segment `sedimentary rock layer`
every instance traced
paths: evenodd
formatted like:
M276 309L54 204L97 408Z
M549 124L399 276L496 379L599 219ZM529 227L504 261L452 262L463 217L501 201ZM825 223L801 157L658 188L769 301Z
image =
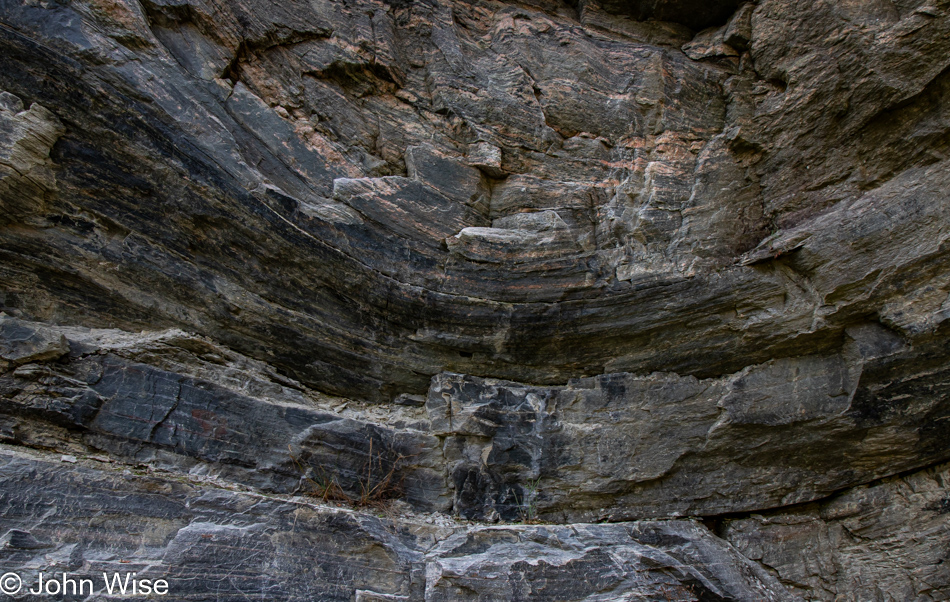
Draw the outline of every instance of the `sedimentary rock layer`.
M338 599L379 600L531 599L582 600L945 599L950 358L950 5L946 0L885 2L629 0L432 1L0 0L0 440L4 445L1 568L35 573L47 565L92 572L127 560L147 574L177 579L181 599ZM323 564L300 560L314 547L325 554ZM377 521L376 508L407 516Z
M911 434L928 409L869 417L842 410L854 396L843 358L835 356L771 362L727 378L704 381L661 373L645 377L621 374L576 381L562 387L542 387L450 374L434 378L428 397L405 397L389 408L321 395L256 361L177 330L145 334L53 327L0 316L0 355L9 370L0 380L0 437L5 447L3 529L10 541L0 553L1 566L33 578L58 567L95 576L119 567L141 571L141 578L169 578L181 599L237 599L248 592L265 592L276 599L400 599L421 600L570 599L781 600L839 595L858 601L878 591L896 597L945 592L948 479L945 465L841 492L824 501L754 514L737 513L793 504L920 460L926 449ZM875 328L851 334L867 363L901 352L899 341ZM486 528L447 518L450 513L467 518L561 525ZM155 534L144 556L138 539L117 542L116 530ZM917 388L931 387L940 377L917 359ZM886 450L903 440L906 454L875 458L875 437ZM584 520L615 521L644 516L667 517L660 521L581 525ZM112 518L88 533L77 525L106 511ZM381 545L384 567L362 561ZM668 520L681 515L719 515L723 518ZM217 574L226 569L240 576L221 584ZM55 451L36 455L9 446ZM274 572L257 568L263 554ZM327 508L327 501L364 509ZM589 578L580 584L573 575L580 570ZM858 442L848 434L856 429L865 436ZM385 508L382 523L373 508Z
M267 496L158 472L120 470L100 459L71 464L47 455L0 448L0 477L6 489L0 526L5 533L0 559L5 570L17 571L28 586L35 587L39 572L91 579L98 593L104 590L100 575L135 572L140 579L167 579L175 600L240 600L253 592L273 600L500 600L504 599L612 601L623 600L790 600L945 599L947 575L937 541L947 540L946 466L859 489L828 502L784 513L728 520L719 529L725 541L696 521L642 521L629 523L491 527L457 525L446 519L394 518L325 507L308 498ZM39 515L37 500L83 502L47 504Z
M0 527L8 534L0 556L6 570L15 570L34 588L42 566L48 573L68 571L73 579L89 578L98 592L105 593L101 575L135 572L139 579L166 579L175 600L238 600L255 591L271 600L428 600L572 599L576 600L679 599L792 600L777 580L696 522L644 522L604 525L453 528L400 519L396 520L322 507L299 498L282 499L149 476L75 466L67 470L46 458L0 449L0 477L7 488ZM37 520L35 499L83 499L83 504L58 505ZM91 536L82 526L91 521L97 524Z
M694 60L679 50L694 34L681 24L645 24L583 5L310 3L281 8L260 4L79 3L42 5L10 1L3 4L4 141L9 186L30 187L4 201L12 225L4 231L3 307L32 318L130 329L173 326L206 335L328 392L379 400L423 392L431 376L444 370L546 384L607 372L669 371L702 377L732 373L771 359L815 353L835 346L845 329L871 317L913 339L940 326L945 292L947 114L942 109L949 27L945 7L904 3L887 10L761 2L704 36L712 44ZM633 17L695 14L684 3L630 4Z

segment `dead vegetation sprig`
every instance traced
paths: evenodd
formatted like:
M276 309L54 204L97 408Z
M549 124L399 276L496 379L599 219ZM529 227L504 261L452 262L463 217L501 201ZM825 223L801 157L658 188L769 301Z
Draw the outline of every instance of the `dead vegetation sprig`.
M288 451L291 459L305 482L311 489L303 494L321 499L324 502L336 502L357 507L374 507L378 509L385 507L389 501L403 497L403 477L396 478L399 467L408 456L397 453L387 468L384 454L378 451L374 457L373 441L371 437L368 453L368 460L357 477L358 495L349 495L340 484L335 475L328 474L325 468L307 463L308 470L300 459L293 454L292 448L288 444ZM377 478L374 483L374 464L377 468Z

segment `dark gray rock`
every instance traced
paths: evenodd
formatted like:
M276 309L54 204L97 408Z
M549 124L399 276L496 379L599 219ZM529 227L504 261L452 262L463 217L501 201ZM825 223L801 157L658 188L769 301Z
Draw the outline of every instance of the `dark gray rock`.
M469 518L518 520L527 513L562 522L660 516L711 515L763 509L814 500L838 490L947 458L942 420L949 410L940 386L948 366L940 359L943 342L909 349L898 334L875 324L848 330L847 341L839 353L774 360L716 380L659 373L646 376L616 374L574 381L566 386L544 387L451 374L434 377L426 405L434 435L444 438L444 455L454 491L456 512ZM907 370L899 384L891 379L902 370Z
M202 333L269 361L326 391L384 401L403 393L422 394L430 375L445 369L531 382L556 382L606 371L673 371L705 376L732 372L776 357L815 353L859 315L874 313L891 300L869 298L831 319L812 320L813 306L783 301L798 298L800 287L779 275L725 267L768 235L769 224L789 227L843 199L853 200L906 171L898 189L931 176L916 169L939 157L946 121L941 108L945 15L941 8L855 9L811 4L795 13L782 3L740 7L718 36L735 51L751 48L750 61L699 64L668 48L688 42L665 25L595 23L596 6L583 7L581 18L595 33L581 35L570 14L542 2L539 9L492 3L492 17L476 6L397 6L365 12L320 2L293 16L260 2L214 15L198 4L184 10L116 3L107 8L9 6L7 21L25 23L4 42L11 63L3 85L68 119L70 132L54 155L55 192L43 201L42 236L29 229L5 232L4 247L26 271L4 272L4 307L40 318L129 328L177 326ZM518 246L489 239L486 250L456 253L442 246L466 228L488 226L474 216L456 216L436 228L418 226L434 217L371 186L352 199L375 218L366 223L354 209L327 198L334 179L404 175L408 150L426 147L444 157L462 157L492 178L511 177L491 184L490 218L540 208L556 211L570 230L563 243L529 240ZM655 18L691 17L736 5L667 3L629 5ZM675 295L643 292L642 286L687 279ZM846 117L841 130L825 116L830 97ZM789 88L788 61L809 49L815 57L794 63L795 80ZM440 206L423 185L408 196ZM862 53L881 64L870 71L851 57ZM736 308L751 308L757 320L730 319ZM875 76L900 71L905 55L914 77ZM84 73L76 71L89 51L100 57ZM857 32L864 26L880 32L873 43ZM840 41L823 29L828 22L842 28ZM662 350L650 342L658 330L666 333ZM103 273L93 255L119 268ZM83 89L75 94L51 82L68 82ZM134 294L145 282L155 301ZM624 308L642 306L642 315L628 316ZM94 111L74 98L96 99ZM84 194L94 180L101 194ZM369 322L375 335L357 334ZM716 284L725 278L729 298Z
M18 572L26 587L35 587L39 572L60 577L65 570L75 579L92 578L97 600L106 597L102 575L137 573L138 579L166 579L170 597L179 600L241 600L252 594L274 600L352 600L356 590L405 595L421 601L424 587L423 558L419 546L426 536L424 527L413 527L417 534L370 516L318 506L301 499L284 500L172 480L80 467L65 471L50 462L4 450L0 451L0 476L5 492L0 530L9 533L10 541L47 542L41 545L8 545L0 550L0 568ZM43 510L42 519L36 513L38 500ZM76 503L58 503L54 500L83 500Z
M426 424L404 423L395 428L381 424L381 417L338 413L341 400L332 405L270 377L251 361L179 332L135 336L117 332L70 330L78 354L57 366L34 371L22 368L1 379L0 413L11 427L10 442L49 446L53 433L43 433L43 422L67 429L56 446L70 451L70 439L78 437L85 446L111 453L114 457L177 469L201 470L270 491L307 493L365 504L400 497L425 510L447 510L449 506L438 439L421 430ZM20 332L46 333L48 338L65 340L62 333L27 322L7 319L2 335L15 338ZM226 361L233 362L234 375L221 367ZM195 375L163 369L160 365L189 371Z
M946 542L950 536L950 497L946 486L950 468L945 464L910 475L892 478L843 493L828 500L794 509L725 521L720 532L745 555L771 570L795 593L808 600L942 599L950 587L950 574L946 567L948 556L946 547L934 546L932 542Z
M13 540L31 545L0 547L0 569L18 572L28 587L34 587L40 573L93 579L96 591L102 593L101 574L136 572L139 578L167 579L170 595L179 600L237 600L263 596L270 600L407 600L432 602L446 600L625 600L670 597L681 600L792 600L783 585L696 522L644 522L610 525L491 527L435 527L411 518L387 519L321 506L301 498L278 498L214 487L198 482L81 466L65 472L42 456L0 449L0 480L5 490L0 528ZM43 503L42 515L37 514L37 500L82 499L79 504Z
M709 1L685 0L594 0L599 2L607 11L631 16L635 19L642 20L652 19L662 21L670 21L682 23L696 30L723 23L737 9L740 0L719 0Z
M168 469L167 487L186 474L207 475L226 485L371 503L399 494L414 506L488 520L591 521L701 515L713 526L723 512L752 535L734 541L809 597L946 598L939 573L940 542L923 536L895 557L878 592L782 558L785 551L817 545L840 524L777 534L742 512L799 516L793 505L856 495L866 484L947 461L950 309L950 170L950 6L943 2L620 1L329 1L77 0L69 3L0 1L0 312L0 441L59 455L70 475L91 457ZM231 561L242 585L256 579L257 551L283 573L256 593L268 598L393 600L431 596L642 597L761 599L784 594L715 542L721 568L713 576L694 558L673 590L631 569L646 552L629 542L599 546L576 561L609 590L587 591L544 562L531 563L532 544L520 542L507 564L479 557L500 579L464 586L467 551L454 550L443 580L427 582L401 552L378 565L404 581L327 577L280 555L282 542L263 518L247 524L162 498L154 521L100 531L103 541L149 530L182 535L171 549L207 598L212 564ZM32 486L25 478L8 488L23 504L9 542L59 545L35 528L50 504L64 512L89 489ZM867 538L823 549L823 555L878 567L894 532L875 528ZM140 512L139 484L105 478L115 513ZM931 589L905 576L916 555ZM421 546L400 539L420 559L440 536ZM613 578L605 557L629 560ZM545 542L543 554L561 558L564 546ZM82 549L62 550L62 563L78 562ZM532 528L497 531L520 541ZM203 545L219 535L231 548Z
M685 521L512 528L483 528L453 535L426 554L426 601L471 600L575 600L589 602L605 602L609 600L793 600L775 578L725 546L700 525Z
M608 600L667 595L688 599L789 599L781 585L695 523L677 521L620 525L578 525L583 519L730 513L794 503L927 457L945 457L939 424L947 410L938 398L923 403L944 378L939 357L925 348L909 349L901 337L875 324L849 330L849 342L839 354L773 361L721 379L701 380L662 373L644 377L622 374L580 380L563 387L544 387L445 374L433 380L423 420L413 406L385 418L371 407L320 397L252 360L180 331L134 334L119 331L54 328L16 320L20 329L69 337L70 354L52 365L26 364L0 379L3 438L8 443L68 451L68 472L44 459L52 474L79 479L108 459L159 467L169 484L187 474L278 492L308 494L310 500L381 504L402 497L417 510L450 509L465 518L530 522L552 518L570 525L472 530L459 525L425 537L446 540L430 551L429 544L403 544L426 556L426 600L503 598ZM200 516L186 520L162 557L188 569L159 572L188 582L197 600L214 586L213 572L225 565L246 576L231 582L229 592L265 591L279 597L314 588L346 589L355 577L302 573L280 557L268 526L234 524ZM8 555L37 550L59 555L57 538L23 518L4 539ZM920 473L929 488L914 512L935 509L930 530L947 528L940 477ZM392 581L360 585L363 599L391 595L423 599ZM785 550L768 532L754 549L747 539L733 539L753 560ZM263 584L250 568L262 554L273 556L283 572ZM928 558L940 552L922 543L907 552L907 563L919 553ZM889 374L907 372L906 363L914 364L918 377L893 383ZM877 555L876 537L850 554ZM30 498L21 481L6 479L9 490ZM726 533L756 521L732 518ZM116 505L112 512L138 512L134 504ZM400 569L418 582L421 567ZM579 569L591 578L580 584L571 576ZM60 485L39 480L48 495ZM71 486L64 495L90 497ZM907 431L921 433L909 446ZM860 487L841 495L864 496ZM852 462L843 471L842 455ZM139 487L125 482L117 490Z
M31 550L44 549L54 547L50 544L44 543L37 541L30 532L17 529L10 529L4 537L5 547L21 550Z
M700 143L723 126L722 74L662 48L622 39L602 40L580 36L564 17L530 8L525 30L507 25L520 9L505 4L492 31L458 26L479 20L479 11L461 5L448 12L424 5L365 11L318 3L298 16L270 10L265 3L212 15L201 6L175 10L154 2L143 8L119 2L106 8L9 8L8 20L28 23L4 41L11 63L2 85L22 95L33 94L67 118L69 132L54 155L55 199L35 223L43 232L41 243L32 230L12 230L3 238L6 252L30 258L26 274L1 273L6 308L44 319L135 329L176 326L207 335L333 393L387 401L403 393L422 394L430 376L446 368L546 383L593 372L618 350L593 338L563 340L565 333L519 329L501 346L500 312L518 323L542 321L553 301L590 298L591 306L562 308L565 320L612 312L614 282L629 282L639 273L656 274L686 263L653 256L678 238L690 185L677 177L693 173ZM477 174L459 162L442 164L406 159L427 147L430 157L460 157L493 180L511 173L537 180L555 196L554 209L567 226L553 241L530 239L514 245L488 240L487 249L456 253L444 246L464 229L531 208L532 200L509 193L499 206L487 194L498 182L483 182L471 193ZM714 264L729 260L730 251L717 242L698 244ZM558 189L582 191L581 205L558 206ZM408 164L422 183L377 178L403 176ZM78 72L87 52L98 53L95 67ZM454 204L436 191L454 188L463 196ZM558 61L564 38L579 46ZM141 285L152 291L154 303L133 293ZM532 360L538 347L550 349L543 364ZM118 269L101 273L95 255ZM365 320L374 321L373 335L360 334ZM480 56L486 44L503 54ZM37 60L48 77L26 67ZM54 82L72 82L78 93Z
M43 362L57 359L69 352L69 346L63 335L50 329L34 324L11 318L0 313L0 370L4 370L9 367L32 362Z
M407 148L405 159L409 176L434 188L448 198L470 206L483 214L487 214L489 209L490 192L478 170L451 158L440 156L429 144ZM488 156L484 161L491 161Z

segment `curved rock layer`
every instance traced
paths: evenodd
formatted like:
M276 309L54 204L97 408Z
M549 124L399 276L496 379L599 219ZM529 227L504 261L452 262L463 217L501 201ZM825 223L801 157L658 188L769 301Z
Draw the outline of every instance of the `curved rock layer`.
M45 565L94 574L127 560L144 574L173 578L179 599L369 600L950 600L946 461L950 460L950 4L944 0L886 2L629 0L430 1L0 0L0 438L4 489L0 567L36 575ZM234 568L225 588L215 570ZM387 508L383 523L366 508Z
M9 3L3 5L5 171L3 306L36 319L132 329L172 325L209 336L329 392L378 400L424 391L431 376L445 370L551 385L599 373L669 371L702 377L732 373L767 360L835 349L848 326L877 321L912 340L933 332L944 321L947 117L944 105L950 26L943 8L914 2L875 10L768 2L738 13L722 29L697 35L674 23L640 23L599 11L597 6L482 4L225 4L145 2Z

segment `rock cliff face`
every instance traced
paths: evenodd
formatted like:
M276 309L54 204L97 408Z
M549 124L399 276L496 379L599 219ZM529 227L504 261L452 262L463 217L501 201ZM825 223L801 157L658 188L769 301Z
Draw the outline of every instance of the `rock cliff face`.
M309 0L0 0L0 568L34 585L39 575L127 573L169 581L172 597L183 600L711 600L949 600L950 584L950 2L943 0L844 1L546 0Z

